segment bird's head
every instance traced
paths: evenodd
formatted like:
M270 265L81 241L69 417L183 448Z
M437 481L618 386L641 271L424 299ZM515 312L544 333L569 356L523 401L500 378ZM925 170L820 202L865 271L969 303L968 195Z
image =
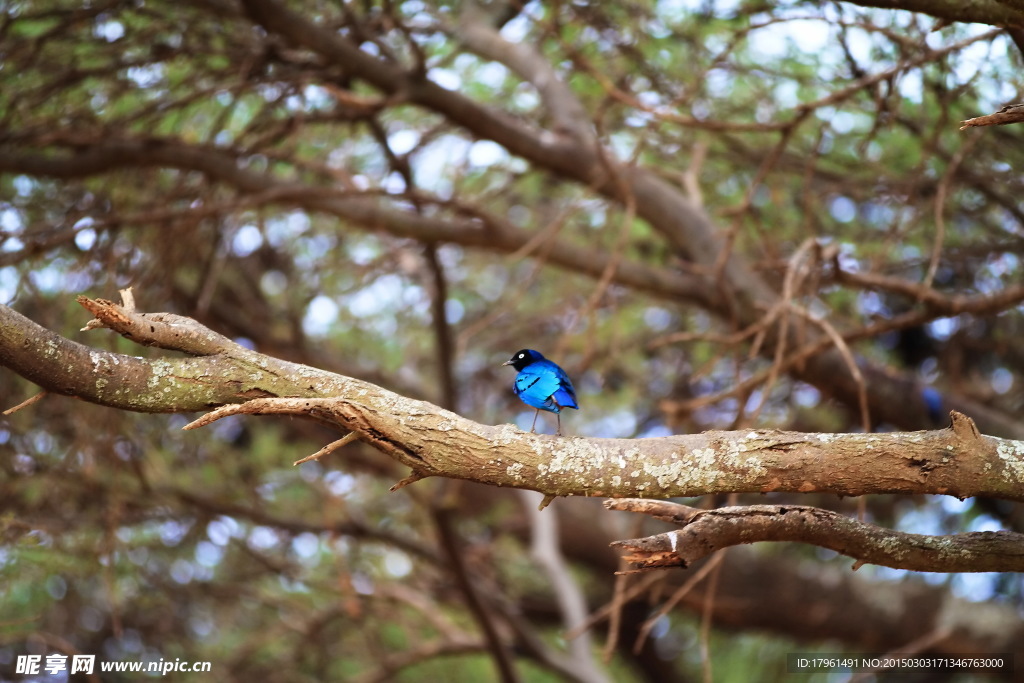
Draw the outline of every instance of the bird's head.
M540 352L529 349L523 349L518 351L507 361L502 365L510 365L518 371L522 370L533 363L539 361L544 360L544 356Z

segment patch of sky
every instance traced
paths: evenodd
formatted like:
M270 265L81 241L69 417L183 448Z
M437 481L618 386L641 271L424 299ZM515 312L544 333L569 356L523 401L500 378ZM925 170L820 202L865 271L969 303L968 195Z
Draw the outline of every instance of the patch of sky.
M636 111L627 115L624 120L625 125L632 128L642 128L648 125L652 118L652 116L642 111Z
M68 286L67 278L68 272L68 264L62 259L58 259L41 268L34 270L29 273L29 278L33 285L45 294L56 294L64 291L64 287Z
M990 378L991 384L994 391L999 394L1006 394L1012 389L1014 382L1014 376L1010 371L1003 367L998 367L991 372Z
M323 466L317 461L308 461L298 466L298 473L301 479L307 483L312 484L321 480L323 471Z
M863 221L873 227L880 229L888 228L892 223L896 216L896 212L888 205L878 202L868 202L861 205L861 212Z
M731 92L734 80L734 76L728 70L721 68L713 68L707 71L703 83L708 94L714 98L723 98L728 96Z
M512 103L519 109L525 111L529 111L537 108L540 102L539 94L531 87L525 84L518 84L515 89L512 96Z
M328 91L321 86L311 84L304 87L303 91L303 95L307 103L308 108L315 109L323 109L332 105L334 101Z
M638 434L638 438L655 438L669 436L673 435L673 431L666 426L661 424L655 424L648 427Z
M915 508L906 511L899 517L896 529L908 533L930 535L941 535L946 533L943 523L943 516L940 511L931 506Z
M357 265L364 266L368 265L374 261L380 254L380 247L378 243L364 240L346 242L346 250L349 260Z
M473 143L469 150L467 157L471 165L478 167L488 167L503 161L509 157L508 152L500 145L494 142L487 140L480 140Z
M663 104L663 100L661 94L653 91L645 90L637 94L637 98L642 106L652 109L657 108Z
M191 527L187 524L183 524L176 521L169 520L161 523L158 531L161 541L164 546L171 547L177 546L185 537Z
M462 86L462 80L456 72L449 69L436 67L430 69L428 73L428 78L441 87L453 91L459 90Z
M821 401L821 393L817 388L801 383L796 385L792 394L794 402L798 405L805 408L813 408L818 406Z
M310 532L304 532L295 537L292 541L291 545L292 549L300 558L307 559L314 557L320 551L320 540L318 536Z
M1000 574L989 572L984 573L960 573L952 575L950 583L952 593L957 596L973 602L982 602L990 600L1000 579Z
M387 550L384 555L384 569L392 578L399 579L408 575L412 570L412 562L406 554L395 550Z
M278 270L271 270L266 272L261 276L260 283L260 291L269 297L274 297L282 295L287 290L288 281L286 275Z
M19 175L13 179L12 183L16 192L19 196L26 197L30 195L35 188L37 183L33 179L23 175Z
M831 119L830 124L833 130L840 134L847 134L854 130L858 125L860 116L849 112L840 111Z
M390 194L399 195L405 192L406 188L406 184L405 180L399 172L395 171L388 174L381 183L381 189Z
M397 155L403 155L411 151L419 144L421 137L420 132L410 129L403 129L394 132L388 136L388 145Z
M359 318L363 318L377 315L387 310L397 308L402 300L405 284L400 276L393 274L386 274L377 278L372 282L342 299L342 304L351 315Z
M262 84L257 87L257 92L268 102L273 102L279 99L282 95L282 91L280 87L274 84Z
M102 14L98 16L98 19L93 29L94 36L102 39L108 42L115 42L124 36L125 32L124 26L121 22L107 18Z
M331 298L321 294L313 298L308 305L302 323L303 331L312 336L324 336L336 321L339 313L339 305Z
M906 570L880 566L871 566L873 573L873 577L869 574L869 578L876 578L880 581L893 582L905 581L912 573ZM843 560L849 560L844 555Z
M9 237L0 244L0 251L7 252L14 252L19 251L24 248L24 242L20 239L16 237Z
M1000 531L1003 527L997 519L985 514L981 514L969 522L967 526L967 531L974 532L985 532Z
M773 90L774 98L778 105L784 109L793 109L799 102L799 86L796 81L786 80L778 83Z
M211 542L219 546L226 546L233 537L239 536L240 528L239 524L232 518L225 516L221 516L208 523L206 532L208 537Z
M938 500L944 512L951 515L961 515L967 513L973 505L973 501L969 500L963 500L950 496L939 496Z
M662 332L672 323L673 319L672 313L666 309L661 307L652 306L645 309L643 315L644 322L651 331L658 332Z
M294 256L296 265L300 268L310 270L316 268L326 255L331 254L338 244L335 236L326 234L310 234L301 237L297 241L299 248Z
M478 67L475 74L475 80L480 82L496 90L500 89L509 76L509 70L503 65L496 62L486 62Z
M988 262L986 266L994 277L1002 277L1018 273L1021 265L1020 259L1017 255L1009 253L1003 253Z
M184 585L190 583L193 579L195 573L195 569L192 564L182 559L178 559L173 562L170 569L171 578L177 583Z
M857 308L862 315L867 317L888 315L889 311L882 298L877 292L862 292L857 298Z
M500 35L507 40L513 43L518 43L523 41L529 33L529 29L533 21L528 11L518 15L504 25L500 31ZM528 3L524 9L530 7Z
M826 47L830 40L829 26L826 22L810 20L793 20L784 22L773 23L750 34L748 39L751 53L759 59L766 58L783 58L794 49L811 54L818 53Z
M829 206L829 210L832 217L837 221L843 223L848 223L854 220L857 214L857 206L855 202L847 197L840 195L833 198Z
M240 227L233 236L231 242L231 250L234 255L238 257L243 258L249 255L261 247L263 243L263 236L261 230L255 225L251 224L247 224Z
M141 88L150 88L156 85L164 79L164 68L162 64L157 63L141 66L133 66L128 68L126 72L127 78L135 83Z
M217 566L222 560L224 553L223 548L206 540L197 542L195 550L195 559L200 565L211 568Z
M959 317L942 317L929 322L926 326L929 335L933 338L940 341L948 340L960 327L960 321Z
M902 74L898 77L897 84L897 89L901 95L910 102L920 104L922 101L923 82L920 70L913 70Z
M357 479L351 475L337 470L333 470L324 475L323 480L331 494L337 497L345 497L357 490Z
M246 540L248 546L253 549L259 551L264 551L272 549L279 545L280 540L274 530L265 526L255 526L249 533Z
M75 223L74 227L77 231L74 240L75 245L83 252L91 249L95 244L97 237L96 231L89 227L94 221L90 218L84 218Z
M447 323L453 325L460 323L463 318L465 311L464 305L457 299L450 299L445 300L445 315Z
M6 204L2 204L0 210L0 231L8 233L12 233L21 231L25 225L20 212L12 206Z

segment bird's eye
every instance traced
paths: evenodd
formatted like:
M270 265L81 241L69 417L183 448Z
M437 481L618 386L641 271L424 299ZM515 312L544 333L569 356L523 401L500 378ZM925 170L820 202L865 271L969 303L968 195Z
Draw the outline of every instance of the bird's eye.
M519 358L521 359L525 357L525 354L519 354Z

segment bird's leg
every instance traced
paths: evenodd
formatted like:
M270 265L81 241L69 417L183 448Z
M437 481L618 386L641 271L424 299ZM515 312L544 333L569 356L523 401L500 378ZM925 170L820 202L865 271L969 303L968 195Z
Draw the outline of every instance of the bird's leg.
M557 435L562 437L561 433L560 420L560 413L556 413L557 423Z
M539 415L539 409L535 409L535 415L533 423L531 427L531 433L535 433L535 427L537 418Z

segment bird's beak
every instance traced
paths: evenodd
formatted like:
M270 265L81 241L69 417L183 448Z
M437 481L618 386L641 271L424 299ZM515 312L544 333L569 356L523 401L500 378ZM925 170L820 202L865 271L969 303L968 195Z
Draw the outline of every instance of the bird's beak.
M504 366L512 365L513 361L511 359L507 361L501 364Z

